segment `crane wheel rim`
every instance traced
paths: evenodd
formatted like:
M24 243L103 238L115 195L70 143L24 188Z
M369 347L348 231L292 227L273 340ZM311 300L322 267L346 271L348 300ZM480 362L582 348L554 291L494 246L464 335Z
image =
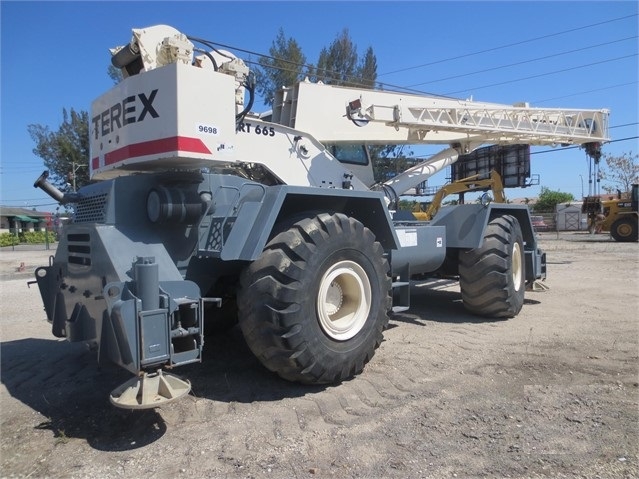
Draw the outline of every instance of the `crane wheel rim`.
M521 287L522 282L523 270L521 247L519 243L515 242L513 246L512 259L512 277L515 291L519 291Z
M320 281L317 302L317 313L320 326L324 333L331 338L338 341L344 341L352 338L360 332L366 323L371 309L372 290L368 276L363 268L355 262L345 259L334 264L325 272Z

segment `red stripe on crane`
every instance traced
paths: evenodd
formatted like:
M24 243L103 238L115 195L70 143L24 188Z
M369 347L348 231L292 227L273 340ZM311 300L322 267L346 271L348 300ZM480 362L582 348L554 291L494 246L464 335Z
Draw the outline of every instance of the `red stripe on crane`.
M177 151L204 154L211 154L211 152L200 139L187 137L176 136L176 137L165 138L128 145L113 151L105 154L104 158L105 166L114 164L123 160L128 159L151 155Z

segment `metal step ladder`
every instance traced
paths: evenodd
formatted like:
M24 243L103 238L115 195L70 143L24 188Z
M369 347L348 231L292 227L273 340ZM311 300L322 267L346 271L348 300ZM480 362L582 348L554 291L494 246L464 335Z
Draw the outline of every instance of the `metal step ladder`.
M410 280L409 265L407 265L393 278L398 278L392 282L392 287L393 301L392 312L397 313L404 312L410 308Z

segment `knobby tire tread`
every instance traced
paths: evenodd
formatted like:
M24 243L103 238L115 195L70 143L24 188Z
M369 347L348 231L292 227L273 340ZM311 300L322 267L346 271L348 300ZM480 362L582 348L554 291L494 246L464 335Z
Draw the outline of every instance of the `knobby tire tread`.
M520 242L523 268L523 242L520 227L514 216L506 215L492 219L487 226L483 244L478 248L460 252L459 259L459 270L463 304L468 311L482 316L498 318L509 318L515 316L522 309L524 285L520 285L520 291L515 291L509 279L511 275L511 246L514 240Z
M265 367L288 380L305 383L335 383L349 378L360 372L373 355L382 340L382 334L388 322L388 311L391 307L389 266L382 247L375 239L373 233L356 220L341 214L320 214L313 218L302 219L285 231L275 236L265 248L263 255L247 267L241 276L238 303L241 328L248 346ZM311 337L311 329L304 321L303 303L307 295L314 294L303 289L309 282L308 275L314 275L318 272L307 271L307 266L317 251L340 238L348 238L360 249L365 251L366 257L375 257L377 274L370 280L381 294L375 312L367 322L375 321L371 330L366 332L366 340L357 346L357 352L348 351L337 353L333 359L323 351L317 354L320 338Z

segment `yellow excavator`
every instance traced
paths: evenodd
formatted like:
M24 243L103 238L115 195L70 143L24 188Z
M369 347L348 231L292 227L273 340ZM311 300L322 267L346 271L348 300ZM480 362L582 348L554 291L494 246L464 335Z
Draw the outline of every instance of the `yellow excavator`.
M493 201L497 203L505 203L506 199L503 185L501 177L495 170L491 170L489 178L480 178L484 175L474 175L448 184L439 189L434 196L432 201L424 212L418 202L412 212L416 219L422 221L430 221L440 209L444 198L450 194L470 192L480 190L491 189L493 194Z

